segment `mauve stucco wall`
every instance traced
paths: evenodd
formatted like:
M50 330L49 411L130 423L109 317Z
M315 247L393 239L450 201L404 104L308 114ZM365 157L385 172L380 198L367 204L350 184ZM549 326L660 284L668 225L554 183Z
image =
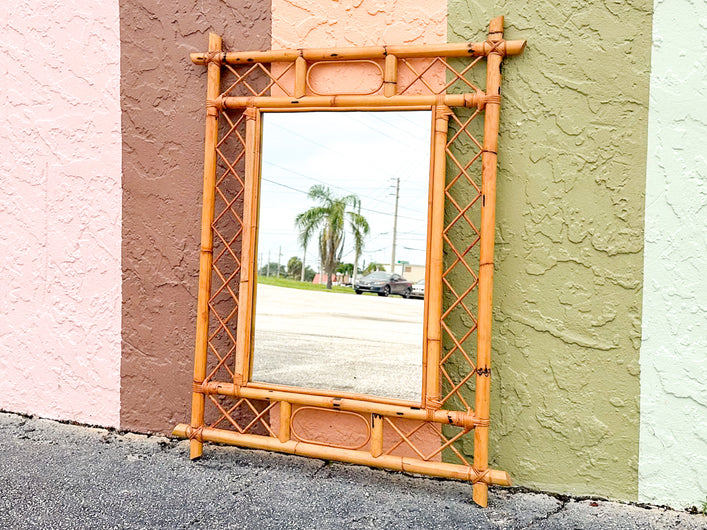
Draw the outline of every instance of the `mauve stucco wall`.
M266 49L270 47L270 1L206 0L120 0L121 45L121 93L123 144L123 266L121 427L137 431L170 432L176 424L188 421L190 414L198 277L200 222L203 176L206 68L190 63L188 53L206 50L210 30L223 36L225 49L240 50Z
M641 501L682 507L702 504L707 498L707 284L704 277L707 266L707 168L705 146L707 134L707 68L705 64L707 45L707 11L703 0L657 0L655 4L650 98L645 230L643 328L641 351L641 393L639 495Z
M121 149L119 87L119 25L118 2L32 0L0 3L0 108L0 252L0 277L4 281L0 296L0 409L106 426L119 425L120 346L120 299Z
M625 500L638 499L639 372L643 255L643 228L652 1L620 2L578 2L507 0L478 3L449 0L449 41L484 40L486 21L499 13L506 16L506 37L528 39L524 54L504 60L498 166L497 223L494 292L492 400L490 439L492 465L509 472L517 485L564 493L600 495Z

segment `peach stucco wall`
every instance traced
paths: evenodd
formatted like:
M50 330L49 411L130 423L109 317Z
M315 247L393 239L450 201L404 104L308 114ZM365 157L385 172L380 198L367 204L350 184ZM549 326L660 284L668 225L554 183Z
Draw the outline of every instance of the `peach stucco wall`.
M445 43L447 38L447 0L272 0L272 48L326 47L395 44L424 44Z
M445 43L447 39L447 0L326 0L272 0L272 49L288 48L343 47L394 44L428 44ZM302 436L317 443L332 443L352 447L366 434L361 429L361 422L352 421L349 416L334 419L331 412L317 412L309 410L297 416ZM344 68L332 67L312 77L312 84L319 93L331 93L337 90L344 92L365 92L368 88L376 86L376 75L368 64ZM439 447L439 438L434 432L425 432L412 441L423 451L429 454ZM393 432L386 432L385 448L399 439ZM394 454L414 456L413 452L403 444ZM272 67L274 75L279 75L286 66L275 63ZM443 83L444 69L438 69L436 82ZM400 77L410 76L409 71L399 69ZM270 419L277 425L277 412Z
M447 43L447 0L339 0L272 0L272 49L293 48L343 47L395 44L426 44ZM318 93L365 93L379 85L382 75L372 64L360 64L357 68L321 65L310 72L311 87ZM435 65L425 77L430 82L440 85L444 83L444 69ZM402 65L398 70L399 87L414 79L413 71ZM427 60L415 60L411 64L419 74L428 64ZM280 75L286 65L274 63L272 68L274 75ZM412 94L422 85L418 84L406 92ZM291 81L293 70L281 78ZM277 86L272 93L277 96Z
M0 2L0 128L0 277L3 284L0 293L0 409L36 414L47 417L108 426L119 425L121 267L120 262L121 182L121 144L119 90L120 58L118 1L73 0L69 1L32 0L20 2Z

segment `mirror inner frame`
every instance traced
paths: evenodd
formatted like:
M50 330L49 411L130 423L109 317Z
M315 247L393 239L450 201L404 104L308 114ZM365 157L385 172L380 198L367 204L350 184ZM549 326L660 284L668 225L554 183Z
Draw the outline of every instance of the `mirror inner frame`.
M423 330L421 363L422 373L418 391L420 399L415 400L403 399L377 394L293 386L282 383L269 383L253 379L253 370L255 349L256 310L259 244L260 205L263 198L261 193L262 181L263 149L264 136L263 119L267 114L322 112L365 112L430 111L429 134L430 141L429 164L429 173L426 193L427 205L425 233L425 271L428 270L430 259L430 218L436 214L443 219L444 197L444 183L435 188L433 184L434 160L432 152L434 145L434 128L435 124L433 106L424 107L390 106L373 109L364 106L343 108L339 107L329 107L256 109L256 140L259 148L251 155L257 157L258 176L247 182L246 203L250 200L258 203L257 217L248 219L244 218L244 228L255 229L256 238L252 243L252 262L244 262L244 269L248 268L247 277L252 279L248 289L240 294L241 306L245 312L250 313L250 320L243 324L251 327L250 333L246 329L245 338L237 352L236 359L243 357L247 364L240 370L236 369L236 378L240 374L249 374L245 377L241 376L241 383L255 388L298 392L315 395L324 395L405 406L425 407L427 402L426 396L427 380L426 357L428 345L428 336L441 337L441 312L428 323L427 295L424 299L422 326ZM430 287L427 272L425 272L425 293L431 292L439 294L439 305L437 309L441 309L441 297L442 287L441 276L437 286ZM437 202L432 200L432 192L439 195ZM443 242L440 237L438 244L440 256ZM430 323L435 329L428 331ZM434 212L433 207L443 211ZM245 145L249 144L248 137Z
M435 114L443 111L436 105L424 106L392 106L373 108L364 106L338 107L253 108L248 119L255 122L250 136L246 126L246 164L248 168L249 157L253 157L253 175L246 175L243 248L243 255L239 296L242 312L237 328L243 329L242 339L236 342L236 365L234 381L238 385L269 390L328 396L410 407L429 408L439 402L439 369L427 370L428 351L431 351L434 368L438 367L441 341L442 289L442 252L443 244L442 227L444 215L444 172L435 180L435 157L444 158L445 145L435 141ZM423 320L421 400L413 401L360 393L291 386L280 384L252 381L257 287L257 251L262 163L262 122L264 113L329 111L333 112L372 111L431 111L430 136L430 175L427 195L428 199L427 224L426 232L425 289ZM427 388L438 390L428 394ZM434 149L442 149L441 153L435 154ZM446 126L443 137L446 145ZM253 208L248 208L248 204L253 204Z

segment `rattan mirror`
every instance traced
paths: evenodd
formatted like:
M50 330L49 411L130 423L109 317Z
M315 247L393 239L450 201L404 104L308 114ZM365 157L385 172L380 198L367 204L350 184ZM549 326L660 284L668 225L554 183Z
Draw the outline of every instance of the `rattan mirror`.
M294 112L264 112L262 118L262 152L260 170L255 311L251 382L276 384L280 390L297 387L399 399L421 407L424 303L431 122L431 111L395 111Z
M199 289L191 423L177 425L174 434L191 439L191 458L200 457L205 440L471 481L474 501L486 506L488 484L510 485L508 473L488 468L488 446L496 160L500 102L500 68L503 57L521 54L526 41L505 41L502 16L490 22L488 41L444 45L222 52L221 37L210 35L208 52L191 54L193 62L208 66L207 107ZM285 337L281 302L260 273L273 262L265 257L278 225L289 229L291 238L304 244L302 214L333 199L350 197L341 218L354 222L368 190L358 189L351 174L342 179L316 177L311 167L294 163L295 156L282 156L298 137L317 128L312 120L330 123L327 130L352 129L351 121L380 120L380 128L390 127L392 142L400 128L394 118L422 117L428 131L407 142L413 145L427 176L412 194L424 198L421 216L424 246L415 247L424 254L424 300L421 304L419 368L416 374L400 362L398 380L410 373L419 378L415 393L398 392L395 374L379 383L353 385L337 371L354 360L333 343L323 349L334 361L320 380L306 369L318 361L313 344L299 350L304 356L295 363L281 352L293 351L293 339ZM337 240L319 253L323 272L333 282L332 260L339 262L346 247ZM347 85L345 72L370 67L372 86ZM326 151L335 151L334 134L313 141ZM334 304L350 306L369 296L342 293L348 300ZM303 178L290 180L269 171L278 166ZM326 224L315 224L313 240L321 245ZM288 125L296 133L278 141L277 129ZM292 190L300 199L277 195L273 187ZM351 291L362 291L372 285L351 280ZM359 158L374 157L371 146L355 152ZM327 69L334 73L329 84L322 81ZM313 325L311 316L293 328ZM307 176L324 181L307 186ZM371 317L370 304L358 312ZM298 365L305 376L295 377Z

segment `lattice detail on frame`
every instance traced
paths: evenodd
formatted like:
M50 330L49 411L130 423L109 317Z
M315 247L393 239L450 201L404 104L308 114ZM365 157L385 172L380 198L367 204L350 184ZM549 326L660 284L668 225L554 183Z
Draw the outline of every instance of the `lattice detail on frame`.
M285 95L289 97L294 97L294 89L288 84L288 74L294 70L294 63L287 64L281 71L276 74L266 67L261 63L256 63L252 65L231 65L227 63L223 63L224 69L233 76L233 79L221 93L223 97L236 96L254 96L258 97L266 95L274 88L279 89Z
M411 78L403 85L398 88L400 96L410 93L427 93L437 95L452 91L481 93L482 91L472 80L467 77L472 71L473 67L485 58L481 56L470 61L466 66L459 70L452 66L445 58L439 57L416 64L410 59L401 59L400 73L409 72ZM452 80L439 82L440 78L444 78Z
M444 340L447 346L443 348L443 356L440 360L440 369L443 379L443 392L441 402L445 408L460 408L471 411L473 407L461 391L477 373L477 366L468 349L476 350L475 340L478 321L476 311L477 301L474 297L478 284L478 253L473 252L481 240L481 233L473 217L474 209L482 198L481 185L473 175L481 173L473 169L481 164L483 145L469 130L482 112L477 108L466 120L456 113L450 114L450 136L444 149L447 160L447 181L445 187L445 201L447 205L448 218L443 231L443 236L448 264L443 271L442 279L447 298L447 303L441 319ZM453 330L452 320L455 316L465 321L463 326L456 327L466 330L461 334ZM461 365L468 370L455 374L449 369L450 365L457 368ZM471 233L471 237L453 237L453 231ZM467 150L454 148L459 144L466 144Z
M229 401L220 399L216 396L209 395L209 401L218 415L207 424L211 428L217 428L234 431L240 434L253 434L277 437L271 426L270 415L272 409L276 406L276 402L264 403L260 400L238 399L233 398Z
M221 111L220 115L222 124L222 133L216 146L218 174L215 184L215 195L214 218L211 224L213 236L212 288L208 306L210 317L210 326L208 340L209 359L207 375L204 381L219 380L233 380L233 365L236 346L236 324L239 305L238 286L241 269L241 242L243 230L242 205L244 190L244 178L243 171L245 152L245 117L241 111Z
M203 441L223 442L471 481L475 501L485 507L488 484L510 485L508 473L488 468L491 324L497 142L500 96L500 66L504 56L521 54L526 41L505 41L502 16L490 22L488 41L430 46L398 46L257 52L222 52L220 36L210 35L208 53L192 54L194 63L208 65L207 110L200 278L191 424L177 426L174 433L189 438L192 459L201 455ZM355 394L335 394L249 382L250 347L254 291L260 140L260 112L269 109L323 110L337 107L346 110L391 108L431 110L433 125L429 232L428 283L423 394L420 406ZM330 94L311 87L310 72L324 62L343 70L369 62L381 76L366 90L337 89ZM362 429L357 439L339 441L301 432L295 419L305 414L327 414L355 420Z

